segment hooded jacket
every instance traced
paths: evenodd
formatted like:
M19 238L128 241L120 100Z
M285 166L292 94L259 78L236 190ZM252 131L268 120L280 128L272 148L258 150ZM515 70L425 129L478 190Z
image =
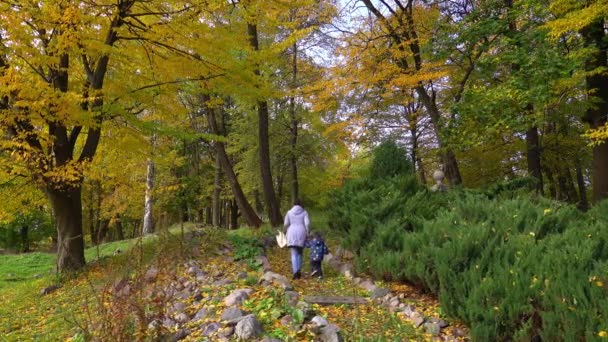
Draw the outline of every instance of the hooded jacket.
M308 214L305 209L298 205L295 205L286 213L285 218L284 225L287 229L287 233L286 233L288 245L290 247L303 247L305 243L308 234L310 221L309 220Z

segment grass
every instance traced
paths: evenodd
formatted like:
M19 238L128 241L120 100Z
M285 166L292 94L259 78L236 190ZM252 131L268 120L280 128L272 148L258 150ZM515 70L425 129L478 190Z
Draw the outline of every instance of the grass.
M135 239L112 242L89 248L84 253L89 264L82 272L68 277L61 277L55 274L55 258L54 254L32 253L17 255L0 255L0 323L0 336L2 341L62 341L78 333L87 320L86 311L94 307L96 299L94 295L99 287L112 282L116 277L130 273L145 266L171 244L171 248L177 250L182 242L179 238L181 230L181 226L174 226L169 230L169 234L162 233L141 239ZM52 284L60 284L62 288L46 296L40 296L40 290ZM117 249L121 249L124 253L111 257ZM189 231L193 225L184 225L184 230Z

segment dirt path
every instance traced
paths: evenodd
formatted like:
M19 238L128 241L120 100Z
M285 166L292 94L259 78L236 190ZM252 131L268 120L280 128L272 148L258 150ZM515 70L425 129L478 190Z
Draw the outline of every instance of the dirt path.
M416 329L404 315L390 312L388 308L376 302L371 301L367 304L347 305L314 305L315 310L331 322L337 324L342 330L346 341L430 341L435 340L433 336L424 332L424 329ZM301 296L336 296L369 297L368 292L340 274L325 263L323 267L324 280L309 277L310 269L308 262L308 255L306 251L304 258L305 262L302 279L291 281L294 288ZM266 252L273 271L291 278L291 268L289 250L285 249L272 248ZM437 302L428 297L420 296L413 296L417 293L409 286L395 284L381 284L390 289L396 294L403 293L406 301L421 307L436 310Z

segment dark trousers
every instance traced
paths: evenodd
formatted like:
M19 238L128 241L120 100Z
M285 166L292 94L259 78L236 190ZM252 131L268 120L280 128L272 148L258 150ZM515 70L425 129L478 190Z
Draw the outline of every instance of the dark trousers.
M310 262L311 268L311 273L314 273L314 276L321 277L322 277L322 265L321 267L322 262L321 260L319 261L315 261L311 260Z

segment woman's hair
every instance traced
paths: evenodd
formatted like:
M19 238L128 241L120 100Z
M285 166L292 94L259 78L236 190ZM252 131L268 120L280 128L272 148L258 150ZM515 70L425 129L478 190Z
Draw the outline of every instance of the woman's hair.
M295 198L297 199L294 199L293 204L295 205L302 206L302 203L300 199L299 198Z

